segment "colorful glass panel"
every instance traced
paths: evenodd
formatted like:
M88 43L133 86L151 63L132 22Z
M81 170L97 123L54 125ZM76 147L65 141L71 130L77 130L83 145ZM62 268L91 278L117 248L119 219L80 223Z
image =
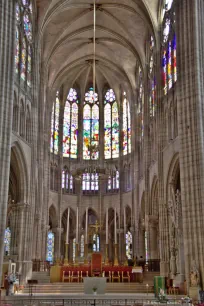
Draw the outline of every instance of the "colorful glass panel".
M16 4L16 21L19 22L20 20L20 9L18 4Z
M77 150L78 132L78 107L76 103L75 102L72 106L72 114L71 131L71 158L77 158Z
M177 80L177 51L176 46L177 48L176 41L176 36L175 34L172 42L173 56L173 79L175 83Z
M162 66L162 71L163 69L162 76L163 82L164 94L167 94L167 63L166 54L167 54L166 50L163 51Z
M62 189L66 188L65 187L65 171L63 169L62 174Z
M51 132L50 147L50 151L53 152L54 146L54 117L55 107L55 103L53 103L51 118Z
M7 227L4 234L4 255L8 256L10 255L10 251L11 237L11 232L9 227Z
M47 240L47 251L46 260L50 262L53 262L54 256L54 233L51 232L53 231L49 231L48 233Z
M104 149L105 159L110 159L111 157L111 108L110 104L106 104L104 110L104 122L105 128L104 126L105 132L104 130L105 135L104 144Z
M168 76L168 89L171 89L172 87L173 82L172 77L172 50L171 41L168 42L167 60L168 64L167 68Z
M85 103L87 102L91 104L93 104L98 101L98 95L96 92L94 96L94 93L93 88L89 88L91 89L85 94Z
M119 189L120 184L120 180L119 171L116 171L116 189Z
M118 158L119 156L119 120L118 109L117 102L115 102L112 106L112 157L114 158Z
M21 53L22 51L21 58L21 78L24 82L26 78L26 63L27 53L27 49L26 45L25 38L23 38L22 45L22 49Z
M17 26L16 29L16 47L15 58L15 62L16 72L18 75L19 71L19 63L20 51L20 47L19 34L19 30Z
M58 154L59 146L59 117L60 107L60 103L58 93L57 91L56 97L55 112L54 132L54 153L57 154Z
M126 234L126 256L128 259L132 259L132 235L130 231L129 230Z
M127 128L128 130L127 121L127 115L128 117L127 110L127 100L125 96L123 103L123 154L126 155L127 155L128 151L128 137Z
M92 124L91 131L92 129L91 138L91 147L92 145L91 159L93 159L95 160L99 158L99 146L98 148L99 140L99 107L95 104L92 108Z
M23 17L24 25L24 30L27 38L30 42L32 39L32 23L31 23L29 14L25 13Z
M32 59L31 54L31 48L32 47L28 46L28 55L27 70L27 84L30 88L31 86L31 57Z
M85 105L84 108L84 114L83 119L84 117L83 124L83 158L86 159L90 159L90 147L91 129L91 107L89 105Z
M70 155L70 149L71 131L70 125L71 117L70 105L69 101L66 101L64 112L64 117L63 134L63 156L65 157L69 157Z
M146 263L148 263L148 256L149 258L148 253L148 235L146 230L145 233L145 255Z
M127 118L128 124L127 122L128 132L127 130L128 138L128 153L131 153L131 118L130 109L130 105L128 101L127 104L127 116L128 114Z

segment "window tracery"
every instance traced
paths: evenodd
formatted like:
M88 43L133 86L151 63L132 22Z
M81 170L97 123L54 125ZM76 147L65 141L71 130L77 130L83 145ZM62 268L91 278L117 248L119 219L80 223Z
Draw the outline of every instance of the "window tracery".
M32 69L32 42L33 38L32 19L32 4L31 0L25 1L21 1L19 0L16 4L16 35L15 42L16 40L15 63L15 70L17 75L21 74L20 75L20 79L26 83L29 88L31 87L32 83L31 77Z
M119 156L119 121L118 108L114 91L110 89L105 93L104 110L104 151L105 159L116 158L120 157Z
M77 93L75 89L71 88L69 91L67 98L66 105L65 103L64 115L63 136L63 156L66 157L70 157L75 159L77 158L78 150L78 97Z
M98 173L95 173L87 172L83 174L82 189L84 193L91 193L98 192L99 188L99 177Z
M90 88L88 92L85 94L85 98L83 112L83 158L86 160L97 160L99 157L99 107L98 94L96 93L94 94L93 88Z
M9 256L10 254L11 237L11 231L9 227L8 226L5 230L4 239L4 255Z
M123 155L128 155L126 154L131 153L131 122L130 107L128 99L127 101L127 96L125 91L123 94Z
M162 39L162 77L164 94L166 95L168 91L172 88L174 83L176 83L177 79L177 49L176 51L177 46L175 29L175 12L173 6L173 0L166 0L164 4L163 24Z
M150 117L154 117L155 116L156 108L156 81L155 62L155 42L153 36L150 37L149 47L150 45L149 52L149 74L148 72L149 78L149 111Z
M69 170L65 167L62 172L62 190L63 188L66 193L73 193L74 190L73 177L68 171Z

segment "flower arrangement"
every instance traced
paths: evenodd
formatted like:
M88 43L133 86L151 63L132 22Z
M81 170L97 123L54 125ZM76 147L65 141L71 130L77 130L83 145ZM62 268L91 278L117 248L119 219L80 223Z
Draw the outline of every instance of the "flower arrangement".
M168 300L165 294L165 293L164 289L160 288L159 287L158 301L160 303L167 303Z
M97 287L93 287L92 289L94 293L95 292L97 291Z
M185 304L189 303L192 303L192 301L190 297L186 296L181 298L182 302L183 303L187 303Z

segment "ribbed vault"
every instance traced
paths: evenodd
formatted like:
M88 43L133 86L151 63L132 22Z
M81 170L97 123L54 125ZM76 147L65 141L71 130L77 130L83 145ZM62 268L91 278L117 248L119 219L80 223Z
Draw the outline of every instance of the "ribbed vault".
M121 83L126 88L134 91L136 84L135 78L137 66L139 62L144 68L145 62L146 45L147 33L153 33L157 25L157 19L159 7L159 0L96 0L97 7L96 18L96 76L97 88L100 90L107 83L117 91ZM42 0L37 2L39 13L40 30L41 36L42 58L45 70L48 74L48 84L50 89L57 89L62 83L71 86L76 83L83 89L87 88L92 73L93 57L93 0Z

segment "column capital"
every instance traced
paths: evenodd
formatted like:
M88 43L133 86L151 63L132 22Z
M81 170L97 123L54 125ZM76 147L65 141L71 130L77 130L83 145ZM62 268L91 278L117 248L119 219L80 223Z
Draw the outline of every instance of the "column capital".
M52 229L53 233L56 233L54 234L58 233L59 234L61 230L61 234L62 232L63 234L64 230L65 229L57 227Z

